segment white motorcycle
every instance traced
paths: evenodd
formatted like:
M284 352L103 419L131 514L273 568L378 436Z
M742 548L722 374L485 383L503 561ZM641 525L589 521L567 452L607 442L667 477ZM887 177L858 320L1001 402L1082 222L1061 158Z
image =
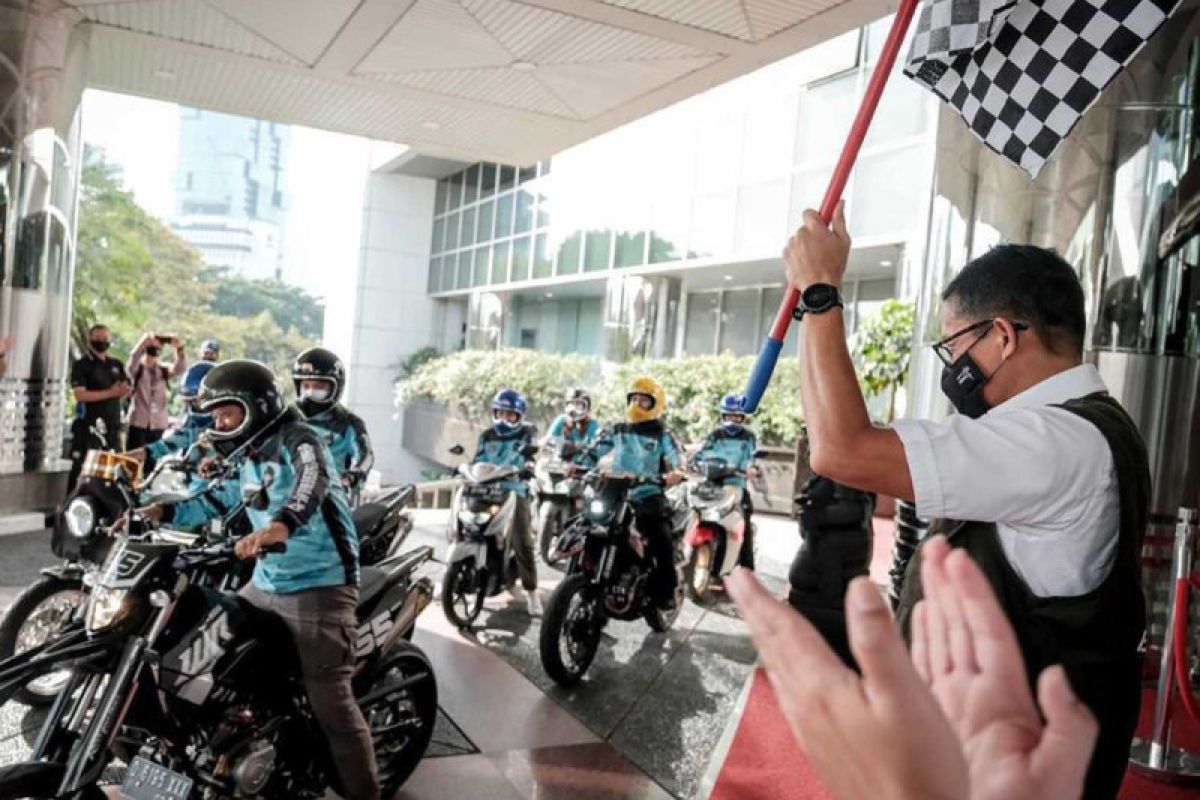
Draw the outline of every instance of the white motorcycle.
M689 593L694 602L702 602L709 592L714 579L723 579L738 566L740 553L746 537L746 520L742 508L743 487L735 485L727 485L727 478L746 477L746 472L735 468L724 459L712 458L694 461L687 491L687 503L691 516L685 538L689 553L685 574Z
M510 543L518 496L503 485L507 481L527 479L527 471L511 466L478 463L460 465L458 472L461 483L456 493L448 526L449 551L446 559L447 567L442 586L442 606L447 619L459 628L468 628L480 615L485 598L499 594L516 581L518 575L515 553ZM531 446L524 454L530 458L537 450Z
M536 525L536 534L541 558L547 566L558 567L562 560L557 547L558 540L564 531L568 521L582 510L583 481L571 473L571 458L582 449L574 443L563 439L555 439L547 442L545 454L537 463L535 470L537 506Z

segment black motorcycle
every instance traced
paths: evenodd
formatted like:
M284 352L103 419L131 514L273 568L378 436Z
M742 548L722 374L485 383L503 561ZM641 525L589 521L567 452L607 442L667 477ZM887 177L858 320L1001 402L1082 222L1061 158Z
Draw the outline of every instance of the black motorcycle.
M569 521L581 509L583 488L582 481L574 476L570 467L572 460L581 450L575 442L559 439L548 443L545 454L538 461L535 468L537 510L536 521L536 535L541 558L547 566L557 568L559 564L557 542Z
M648 590L653 562L634 524L634 513L629 500L629 491L640 485L663 485L662 479L619 474L591 473L585 479L584 512L572 522L558 542L559 555L568 560L566 575L547 600L539 641L540 659L548 675L563 687L578 683L594 660L604 627L611 618L624 621L644 619L654 632L666 632L676 620L684 600L682 524L686 517L674 512L667 525L674 543L674 567L677 576L674 608L664 610Z
M113 541L108 532L112 524L134 508L154 502L172 502L184 499L196 490L190 450L179 457L162 459L144 480L138 480L136 464L118 454L95 451L89 453L78 483L57 514L50 547L63 563L41 570L41 577L22 591L0 619L0 660L36 647L65 626L84 602L84 578L104 562ZM415 487L410 485L390 490L377 499L357 506L352 515L360 540L360 563L369 566L396 555L414 526L406 509L415 499ZM195 544L200 537L209 542L241 538L252 529L241 505L199 531L155 530L150 535L182 544ZM48 707L67 679L64 671L41 676L15 693L13 700L34 707ZM230 565L219 588L234 591L249 579L249 565Z
M0 768L0 800L21 797L102 799L98 784L106 767L116 758L129 764L121 793L137 800L183 800L193 794L205 798L262 797L314 798L329 790L342 792L328 746L308 704L294 647L282 621L230 594L203 587L201 577L223 571L235 558L232 543L190 547L121 536L116 541L90 592L83 617L47 643L0 663L0 703L34 678L49 671L70 670L67 684L57 697L36 742L31 760ZM360 592L354 691L373 737L384 796L391 796L415 768L430 741L437 709L437 688L431 664L421 650L409 642L417 616L432 599L432 583L413 572L432 556L432 548L422 548L363 571Z

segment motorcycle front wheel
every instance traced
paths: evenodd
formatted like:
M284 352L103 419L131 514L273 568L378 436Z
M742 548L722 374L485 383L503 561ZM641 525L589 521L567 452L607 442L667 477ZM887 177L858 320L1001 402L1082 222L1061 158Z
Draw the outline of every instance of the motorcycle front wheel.
M70 622L77 609L82 605L85 597L81 581L45 576L27 587L13 602L0 622L0 661L43 644ZM64 670L47 674L31 681L14 694L13 699L30 707L48 707L69 678L69 672Z
M705 599L711 586L714 550L712 542L706 542L693 549L685 571L685 579L689 593L694 602L700 603Z
M578 683L594 660L599 646L604 622L598 599L592 595L588 578L581 573L567 576L556 588L546 603L539 641L540 660L548 676L561 686L568 687Z
M538 535L540 555L544 563L551 568L558 568L562 561L562 557L554 557L557 550L557 543L562 533L562 515L559 508L556 504L547 501L542 504L539 510L538 525Z
M397 643L374 672L372 681L358 702L371 731L379 773L381 797L392 797L410 776L425 753L431 740L436 720L438 705L437 683L431 663L420 648L406 641Z
M452 564L448 567L443 580L442 591L442 604L445 615L450 622L460 629L470 628L481 612L487 588L485 576L477 570L473 561L466 559Z

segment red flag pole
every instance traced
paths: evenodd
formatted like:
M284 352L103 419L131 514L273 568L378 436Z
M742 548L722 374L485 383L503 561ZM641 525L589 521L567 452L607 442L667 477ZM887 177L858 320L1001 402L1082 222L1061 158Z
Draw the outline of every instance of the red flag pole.
M841 197L897 57L918 4L918 0L901 0L900 4L878 61L870 78L863 98L819 209L820 217L828 224ZM788 286L770 332L764 343L747 385L744 406L747 413L753 413L757 408L768 385L799 300L799 291L793 286Z

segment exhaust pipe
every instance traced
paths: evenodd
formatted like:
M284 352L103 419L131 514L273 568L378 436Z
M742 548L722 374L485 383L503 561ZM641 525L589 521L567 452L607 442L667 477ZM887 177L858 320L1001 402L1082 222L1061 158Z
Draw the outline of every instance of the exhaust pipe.
M422 577L414 581L391 629L380 650L385 653L401 635L407 636L414 627L417 618L432 602L434 590L432 582L428 577Z

